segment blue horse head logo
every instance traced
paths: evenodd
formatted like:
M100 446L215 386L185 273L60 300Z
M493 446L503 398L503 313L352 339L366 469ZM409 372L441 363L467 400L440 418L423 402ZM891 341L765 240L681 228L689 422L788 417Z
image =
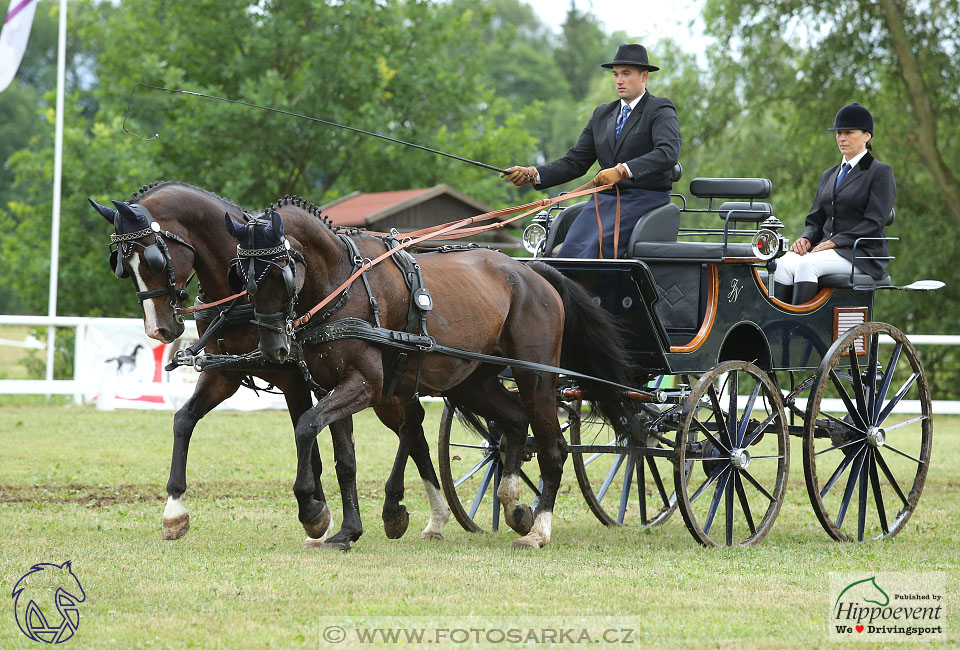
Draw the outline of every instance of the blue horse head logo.
M71 561L67 561L60 565L45 563L33 565L29 572L19 579L13 589L12 595L17 623L22 633L32 640L49 644L63 643L73 636L79 625L80 613L78 605L85 600L86 595L79 581L72 571Z

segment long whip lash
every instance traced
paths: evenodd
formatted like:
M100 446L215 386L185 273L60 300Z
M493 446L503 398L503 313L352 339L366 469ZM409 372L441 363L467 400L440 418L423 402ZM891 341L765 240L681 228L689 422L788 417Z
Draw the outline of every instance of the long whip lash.
M391 142L408 146L464 162L490 170L505 174L506 170L484 163L397 139L380 134L359 129L314 117L234 99L226 98L192 91L156 86L138 82L132 87L128 101L128 105L122 123L123 131L145 141L152 140L158 138L159 134L145 138L127 129L125 123L130 111L135 90L139 85L150 89L216 100L245 106L307 120L383 139Z

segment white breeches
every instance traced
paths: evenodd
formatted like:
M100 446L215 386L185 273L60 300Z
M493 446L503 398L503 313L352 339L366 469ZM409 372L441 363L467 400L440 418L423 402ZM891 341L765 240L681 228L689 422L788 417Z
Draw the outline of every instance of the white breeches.
M850 273L852 266L850 262L842 257L834 249L830 249L800 256L790 251L776 261L775 281L784 285L791 285L797 282L818 282L818 278L823 275L832 274Z

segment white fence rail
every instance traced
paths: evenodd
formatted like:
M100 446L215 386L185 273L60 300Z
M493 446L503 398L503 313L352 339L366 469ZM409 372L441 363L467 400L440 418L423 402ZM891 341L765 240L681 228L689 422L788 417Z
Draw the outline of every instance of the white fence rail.
M169 373L161 369L176 350L197 340L194 322L187 321L188 328L179 342L165 346L145 337L141 319L0 315L0 326L52 326L58 328L75 328L73 380L24 380L0 379L0 394L72 395L76 404L97 403L99 408L178 408L192 393L198 374L190 368L179 368ZM242 387L239 393L225 403L223 408L284 408L283 399L277 396L258 396ZM960 345L960 335L910 335L909 339L915 345ZM960 414L960 401L935 400L933 404L934 414ZM0 345L34 348L46 347L36 340L18 341L0 338ZM918 403L903 401L898 411L906 413L918 413ZM127 369L119 357L126 357L133 365ZM893 343L892 339L882 335L881 343Z

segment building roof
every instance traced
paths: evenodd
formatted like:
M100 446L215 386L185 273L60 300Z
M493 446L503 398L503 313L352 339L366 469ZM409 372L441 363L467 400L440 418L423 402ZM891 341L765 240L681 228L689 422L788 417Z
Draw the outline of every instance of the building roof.
M354 192L320 207L332 221L334 225L360 227L370 226L376 222L403 210L445 194L471 207L479 214L491 211L490 207L460 192L445 184L440 184L430 188L368 193Z

